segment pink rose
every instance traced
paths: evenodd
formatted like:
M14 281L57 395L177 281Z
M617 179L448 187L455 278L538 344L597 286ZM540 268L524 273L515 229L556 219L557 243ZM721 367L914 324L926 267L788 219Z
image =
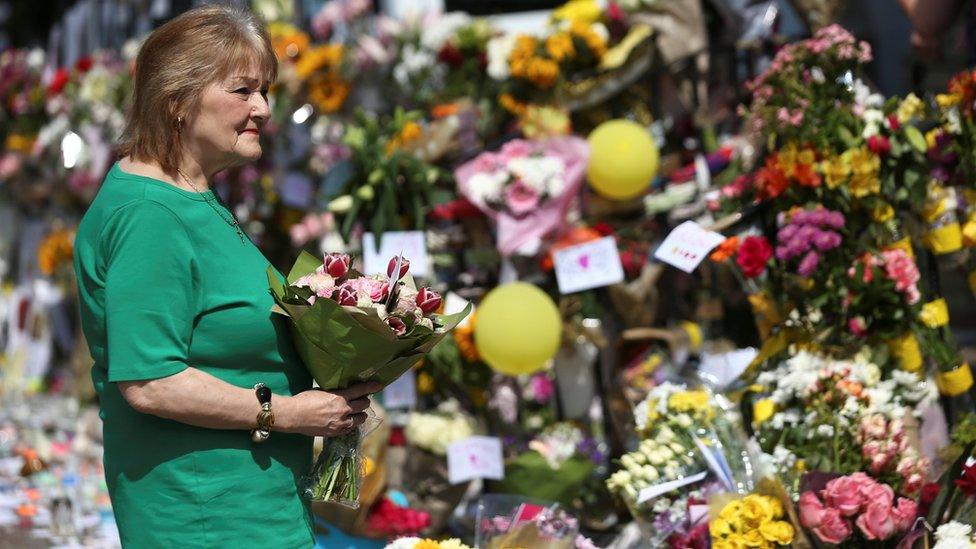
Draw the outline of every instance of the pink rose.
M407 258L402 258L399 273L394 277L394 271L396 268L398 257L392 257L388 264L387 273L389 278L398 280L404 277L409 270L410 262Z
M799 516L801 524L804 528L812 529L818 527L822 524L826 510L820 500L814 492L809 491L803 493L800 498L798 503L799 509Z
M864 503L862 491L865 481L857 476L859 473L853 475L837 478L828 482L822 493L826 506L838 509L843 516L848 517L852 516L858 513Z
M384 301L389 297L390 287L389 283L385 281L367 277L364 277L359 279L361 281L358 289L368 295L371 301L375 303L380 303Z
M400 318L393 316L387 316L385 321L396 334L398 337L406 334L407 329L405 324Z
M441 296L436 292L428 288L421 288L418 292L416 298L416 303L425 315L429 315L437 311L441 303Z
M812 530L817 537L823 542L833 544L839 544L851 536L853 530L849 521L843 518L838 510L833 508L828 508L825 511L820 525Z
M535 146L529 141L520 139L516 139L507 142L502 146L498 154L502 163L507 164L511 159L529 156L535 152Z
M887 436L888 428L887 422L884 416L880 414L874 414L863 417L859 426L860 433L864 438L877 439L883 439Z
M335 287L335 281L333 277L323 272L316 272L312 274L304 276L295 281L294 286L305 288L309 288L317 297L326 298L332 297Z
M862 484L861 491L866 505L875 505L879 504L890 508L894 500L894 493L890 486L880 483L869 477L863 473L855 473L855 475L861 475L865 479Z
M325 272L335 278L340 278L346 275L350 266L350 256L346 254L331 253L324 257L323 265Z
M516 181L505 188L505 204L514 216L524 216L531 212L538 206L540 198L539 192L520 181Z
M896 531L901 532L909 531L918 515L918 506L914 501L907 498L899 498L897 506L892 511L892 517L894 521Z
M856 519L856 524L863 534L868 540L884 540L889 538L895 531L895 524L892 514L892 508L890 503L880 502L873 502L867 506L867 510Z

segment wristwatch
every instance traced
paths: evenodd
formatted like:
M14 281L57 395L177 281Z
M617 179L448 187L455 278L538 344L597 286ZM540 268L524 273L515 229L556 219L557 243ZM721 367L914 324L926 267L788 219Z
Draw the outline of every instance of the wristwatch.
M251 431L251 438L255 443L259 443L268 439L275 421L271 405L271 391L264 383L259 383L254 386L256 396L261 406L261 410L256 417L257 428Z

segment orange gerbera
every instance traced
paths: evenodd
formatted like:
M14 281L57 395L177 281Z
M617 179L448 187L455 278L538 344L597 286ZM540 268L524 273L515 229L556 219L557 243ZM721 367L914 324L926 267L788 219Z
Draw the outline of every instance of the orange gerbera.
M789 187L789 181L783 171L778 166L777 157L774 153L766 162L764 167L759 169L756 176L756 187L761 198L768 199L772 199L781 195Z
M728 238L718 246L718 248L710 255L710 259L714 262L719 263L723 263L733 257L739 246L739 239L736 235Z

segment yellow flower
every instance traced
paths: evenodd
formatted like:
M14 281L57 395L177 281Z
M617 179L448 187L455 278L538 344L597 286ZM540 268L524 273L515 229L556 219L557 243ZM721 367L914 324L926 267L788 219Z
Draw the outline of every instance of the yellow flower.
M770 418L776 412L776 405L774 401L770 399L761 399L763 400L756 401L753 406L753 422L757 425L761 424Z
M312 74L322 69L327 68L337 69L342 62L343 52L343 46L340 44L328 44L330 45L317 46L311 49L301 56L295 65L295 72L298 77L303 80L307 80Z
M833 189L845 182L851 173L850 165L842 155L837 155L829 158L821 163L821 170L825 177L825 181L828 188Z
M956 93L950 94L940 94L936 95L936 101L940 108L946 108L954 106L961 103L964 98L962 94Z
M899 122L903 124L915 117L924 113L924 103L913 93L911 93L905 97L899 105L896 112L896 116Z
M740 538L746 547L769 547L771 544L765 540L758 528L754 528L745 531L741 533Z
M24 154L28 154L32 151L36 136L26 135L13 133L8 136L5 143L5 148L11 151L20 152Z
M523 133L530 139L536 139L569 134L571 130L570 118L567 112L555 107L529 105L521 120Z
M592 23L600 20L603 11L595 0L571 0L553 11L552 16L553 20L562 20L574 22Z
M431 539L423 539L414 544L414 549L440 549L440 543Z
M762 508L768 519L773 519L781 517L783 514L783 508L781 503L778 499L768 496L755 494L751 494L742 499L744 503L755 504Z
M426 372L421 371L417 376L417 391L422 395L428 395L434 392L436 385L432 376Z
M891 205L886 202L883 202L873 208L871 212L872 219L878 223L885 223L894 217L895 212Z
M555 61L560 62L575 55L575 51L571 36L565 33L560 32L552 35L546 39L545 45L546 51Z
M309 35L303 32L296 27L290 24L281 22L273 22L268 25L268 30L271 40L273 49L279 60L294 59L302 55L308 48L310 43L310 39Z
M714 415L714 411L710 405L709 396L707 392L703 390L686 391L676 392L669 397L668 406L670 410L678 412L690 412L711 419Z
M344 103L350 91L350 86L338 76L332 73L316 74L311 77L308 82L309 92L309 99L322 113L332 113L340 109Z
M880 168L880 158L866 147L860 147L855 149L851 149L843 153L849 163L854 174L866 175L869 174L877 174Z
M798 152L795 144L790 143L777 153L777 167L788 177L792 177L798 161Z
M880 179L875 175L859 175L852 177L849 186L852 194L858 198L862 198L870 194L876 194L880 192Z
M752 530L758 528L761 523L773 518L768 505L757 496L748 496L742 500L741 509L739 515L746 530Z
M571 34L582 40L598 60L606 53L607 47L606 39L600 34L595 31L592 25L577 21L574 21L570 27Z
M787 545L791 543L795 534L794 528L790 523L783 521L767 521L760 525L759 531L764 539L767 541L781 545Z
M936 140L942 131L941 128L937 127L925 133L926 144L929 149L935 148L936 144Z
M731 524L738 524L740 520L740 516L742 505L742 500L734 500L725 505L722 509L719 516Z
M721 538L732 534L733 530L729 522L722 518L716 518L709 523L709 530L712 538Z
M458 538L452 538L439 543L440 549L471 549L470 547L462 543Z

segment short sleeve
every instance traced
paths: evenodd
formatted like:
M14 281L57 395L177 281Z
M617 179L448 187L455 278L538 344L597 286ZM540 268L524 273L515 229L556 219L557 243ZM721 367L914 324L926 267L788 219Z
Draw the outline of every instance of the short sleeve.
M188 232L176 214L162 205L146 199L126 205L112 216L102 233L101 249L105 262L105 311L108 377L110 382L146 380L170 376L188 368L187 360L195 312L197 279L195 256Z

